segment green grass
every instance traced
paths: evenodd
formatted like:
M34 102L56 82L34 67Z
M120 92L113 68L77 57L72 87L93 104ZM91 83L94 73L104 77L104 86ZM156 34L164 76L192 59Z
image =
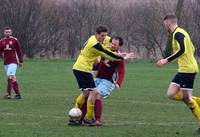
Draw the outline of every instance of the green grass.
M162 69L156 68L153 63L146 63L142 62L130 63L126 65L126 77L122 88L120 92L114 92L108 99L104 100L104 106L103 115L104 127L71 127L67 126L67 112L73 107L76 96L80 93L71 69L74 62L64 61L27 61L22 68L18 69L17 77L19 80L21 87L23 98L22 100L5 100L0 96L0 137L192 137L194 132L199 126L188 108L180 102L169 101L166 97L166 92L169 83L176 72L176 65L172 64ZM0 95L3 96L6 89L6 81L2 65L0 81ZM200 87L200 78L197 76L194 93L196 95L200 95L199 91Z

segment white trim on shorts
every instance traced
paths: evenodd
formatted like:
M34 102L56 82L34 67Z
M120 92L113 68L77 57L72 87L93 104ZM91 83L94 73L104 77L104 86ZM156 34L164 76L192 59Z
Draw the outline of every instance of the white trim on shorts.
M91 91L96 90L96 88L83 88L85 89L81 88L78 90L83 91L88 91L86 90Z
M185 90L192 91L194 89L188 88L180 88L181 90Z
M179 87L180 87L180 84L174 83L176 82L171 82L171 84L175 85Z

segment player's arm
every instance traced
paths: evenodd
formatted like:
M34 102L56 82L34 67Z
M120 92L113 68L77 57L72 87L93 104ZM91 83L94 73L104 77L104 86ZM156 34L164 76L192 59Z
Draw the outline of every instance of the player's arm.
M117 66L117 77L116 81L118 81L116 83L119 87L120 88L124 80L125 72L125 62L124 61L120 61Z
M184 38L185 37L182 33L178 32L175 34L175 41L176 39L179 44L179 50L177 52L170 56L164 59L159 60L157 63L158 66L162 66L168 63L169 62L174 61L174 60L179 58L180 57L185 53L185 49Z
M23 55L20 44L18 40L16 40L16 49L17 55L19 59L19 63L21 63L22 65L23 61Z
M168 62L170 62L176 59L177 59L185 53L185 49L184 38L185 37L182 33L178 32L175 34L175 40L177 40L179 44L179 51L178 51L174 54L168 57L167 58Z
M93 65L96 66L100 63L101 59L101 56L97 57L97 58L94 63Z
M2 41L0 39L0 55L2 58L3 49L2 45Z
M98 56L93 65L93 67L91 73L94 79L95 78L96 78L98 71L99 64L101 59L100 55L99 58Z
M123 57L120 56L115 54L115 53L110 51L102 46L102 45L98 43L92 47L95 49L95 53L100 56L109 60L114 61L118 61L123 60Z

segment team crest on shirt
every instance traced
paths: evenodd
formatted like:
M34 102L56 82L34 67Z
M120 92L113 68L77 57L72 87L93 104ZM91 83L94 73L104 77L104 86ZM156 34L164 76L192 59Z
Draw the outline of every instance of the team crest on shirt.
M9 41L9 44L12 45L13 43L13 41Z

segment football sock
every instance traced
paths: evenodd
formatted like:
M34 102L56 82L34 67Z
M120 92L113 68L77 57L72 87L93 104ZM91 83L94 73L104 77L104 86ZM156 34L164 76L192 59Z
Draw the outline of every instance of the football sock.
M183 97L183 95L181 91L178 91L175 96L174 99L178 101L182 101ZM196 101L199 106L200 104L200 98L195 96L192 96L192 98Z
M182 101L183 97L183 93L179 90L175 95L174 99L177 101Z
M101 121L102 109L102 100L98 99L95 101L95 106L94 110L95 114L95 120L100 121Z
M12 87L12 79L8 79L7 82L7 91L8 95L11 95Z
M20 95L19 86L17 81L13 81L12 86L13 84L13 88L16 94L16 95Z
M81 108L82 114L82 116L80 120L82 121L84 118L86 114L87 110L87 102L85 100L85 102Z
M94 104L91 102L87 102L87 112L85 118L89 120L92 120L94 117Z
M195 96L192 96L192 98L196 101L199 106L200 104L200 98Z
M194 99L192 102L187 104L187 105L191 110L193 114L200 123L200 109L196 101Z
M85 97L84 99L83 95L79 95L76 100L75 107L82 109L81 108L85 102Z

